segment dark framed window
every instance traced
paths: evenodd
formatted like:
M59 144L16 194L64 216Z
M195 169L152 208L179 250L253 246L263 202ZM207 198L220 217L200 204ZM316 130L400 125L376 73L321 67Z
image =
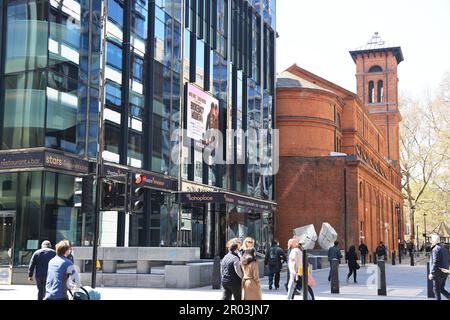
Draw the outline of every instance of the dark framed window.
M381 80L378 81L377 92L377 101L378 103L382 103L384 98L384 88L383 81Z
M372 66L369 70L369 73L374 73L381 72L383 71L381 67L377 65L374 65L376 66Z
M122 71L122 48L119 46L109 41L107 43L107 59L106 61L107 65L119 71Z
M369 82L369 88L368 86L369 92L369 103L374 103L375 101L375 91L374 82L372 81Z
M108 0L108 15L109 19L122 28L123 28L124 17L123 16L123 6L122 1L118 0Z

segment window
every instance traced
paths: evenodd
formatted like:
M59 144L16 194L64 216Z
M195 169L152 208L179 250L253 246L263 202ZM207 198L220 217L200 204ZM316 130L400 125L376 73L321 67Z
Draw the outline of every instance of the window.
M374 103L375 99L375 94L374 83L375 82L371 81L369 83L369 103Z
M123 28L123 10L122 5L120 0L109 0L108 3L108 16L110 20L114 22L118 25Z
M363 182L360 182L359 191L360 189L360 198L363 198Z
M122 70L122 48L111 42L107 42L107 65L112 67L120 71Z
M376 66L372 66L369 70L369 73L374 73L381 72L383 71L381 67L377 65L374 65Z
M382 103L383 101L384 90L383 85L383 81L381 80L379 81L378 82L377 98L378 103Z

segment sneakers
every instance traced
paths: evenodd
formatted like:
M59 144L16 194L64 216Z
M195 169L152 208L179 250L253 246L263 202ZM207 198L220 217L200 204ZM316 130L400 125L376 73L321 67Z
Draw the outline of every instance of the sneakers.
M272 285L269 285L269 290L272 290Z

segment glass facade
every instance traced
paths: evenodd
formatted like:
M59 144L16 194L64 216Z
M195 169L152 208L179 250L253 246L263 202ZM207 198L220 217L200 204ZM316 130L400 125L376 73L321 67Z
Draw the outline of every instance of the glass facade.
M177 182L175 190L146 190L144 215L127 216L119 211L116 234L115 245L146 246L200 246L204 257L209 257L221 250L232 229L243 230L254 237L262 249L273 233L267 221L273 222L273 213L250 211L244 207L236 209L240 219L224 204L191 205L180 203L176 191L182 191L182 183L195 183L261 200L274 201L273 176L264 174L271 151L259 152L264 145L259 134L261 130L274 128L275 36L275 17L276 1L218 0L132 0L6 0L1 4L0 79L0 152L45 148L57 151L86 161L95 162L98 150L99 110L104 99L104 130L102 156L107 163L119 165L131 172L150 172ZM52 243L66 237L76 245L92 244L92 199L85 194L93 194L86 175L67 170L23 172L10 168L0 172L2 198L0 218L14 221L14 265L25 265L38 242L48 238ZM203 161L202 150L186 147L186 138L177 132L184 127L185 89L187 83L191 83L218 100L219 130L224 133L229 129L250 132L246 141L244 133L224 142L224 157L235 159L235 164L210 164ZM212 236L216 225L222 233L217 237ZM227 223L235 218L244 222ZM8 245L1 243L2 253Z

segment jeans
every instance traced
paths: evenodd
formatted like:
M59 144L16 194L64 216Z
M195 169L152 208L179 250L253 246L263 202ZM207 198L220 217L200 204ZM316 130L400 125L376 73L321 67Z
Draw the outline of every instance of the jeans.
M232 295L234 298L234 300L242 300L241 295L242 297L242 289L241 284L222 283L223 288L224 290L222 300L232 300Z
M351 276L353 274L355 284L357 282L356 277L357 279L357 271L356 267L350 267L349 265L349 272L347 276L347 281Z
M361 254L361 262L362 266L365 266L366 260L366 255Z
M288 290L287 299L289 300L293 300L295 294L296 282L295 277L296 279L296 274L290 274L289 279L288 286Z
M299 277L297 281L296 280L295 289L297 290L303 293L303 288L302 277ZM308 292L311 299L311 300L315 300L315 298L314 293L312 289L308 284ZM295 296L295 290L294 290L292 294L292 298L289 300L293 300Z
M42 278L38 277L40 278L36 278L36 283L38 290L38 300L43 300L45 296L46 290L46 278Z
M269 287L271 288L273 284L275 277L275 288L279 288L280 276L280 272L271 272L269 275Z
M441 300L441 293L446 298L449 300L450 300L450 294L445 288L447 278L446 274L445 276L435 275L433 281L433 289L436 299L437 300Z

